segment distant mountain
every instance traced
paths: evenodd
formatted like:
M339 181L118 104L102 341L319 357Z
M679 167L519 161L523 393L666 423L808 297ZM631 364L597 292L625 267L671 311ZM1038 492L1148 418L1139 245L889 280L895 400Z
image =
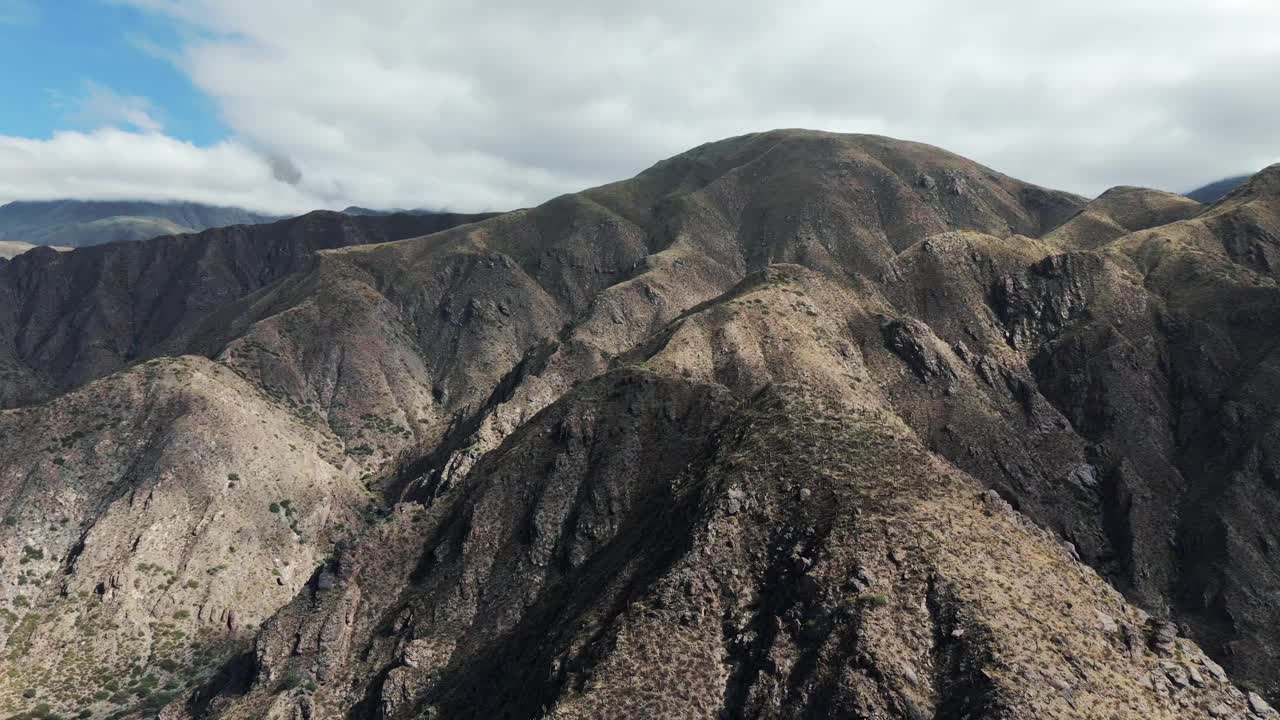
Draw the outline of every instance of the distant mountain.
M51 201L19 201L0 206L0 240L15 240L36 245L51 245L81 247L119 241L135 241L159 236L196 232L215 227L269 222L279 218L232 207L222 207L190 203L156 203L152 202L55 200Z
M1224 197L1232 191L1249 180L1250 176L1242 175L1219 180L1187 193L1186 196L1201 203L1208 204L1216 202Z
M19 241L4 241L0 240L0 259L10 259L26 252L36 247L35 245ZM67 250L70 248L62 247L54 247L55 250Z
M420 216L447 214L443 211L419 208L415 209L396 208L380 209L374 209L357 206L350 206L341 211L345 214L355 216L384 216L398 214L404 214Z

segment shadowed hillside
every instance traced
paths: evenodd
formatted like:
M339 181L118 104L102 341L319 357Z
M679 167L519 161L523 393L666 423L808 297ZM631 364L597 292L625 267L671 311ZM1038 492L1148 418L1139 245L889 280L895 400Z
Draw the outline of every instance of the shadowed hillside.
M0 387L0 407L30 403L154 355L174 333L216 309L305 266L315 251L353 244L382 242L422 235L489 216L483 215L390 216L379 218L354 218L336 213L319 212L270 224L213 229L199 234L88 248L63 255L47 248L25 253L0 267Z

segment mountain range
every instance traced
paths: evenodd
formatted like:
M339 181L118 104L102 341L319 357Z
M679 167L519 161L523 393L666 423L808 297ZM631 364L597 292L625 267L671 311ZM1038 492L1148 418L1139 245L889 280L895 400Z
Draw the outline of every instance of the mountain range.
M1214 205L1154 190L1119 186L1092 200L1026 183L936 147L875 136L784 129L712 142L658 163L635 177L501 215L356 215L321 212L286 221L62 252L39 248L0 264L0 618L0 709L20 717L303 718L1275 718L1280 686L1280 294L1280 165L1264 169Z
M216 227L267 222L280 218L229 207L221 207L190 203L164 203L129 201L99 201L58 200L54 201L19 201L0 205L0 241L13 241L36 245L79 247L115 242L140 240L161 236L195 232Z

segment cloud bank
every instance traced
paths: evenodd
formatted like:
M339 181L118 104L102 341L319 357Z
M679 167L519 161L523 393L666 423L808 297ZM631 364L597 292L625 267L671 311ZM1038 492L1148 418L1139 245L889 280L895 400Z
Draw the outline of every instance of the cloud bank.
M1162 0L1078 0L1072 3L918 0L871 4L826 0L799 3L655 0L641 4L497 1L485 3L317 0L119 0L177 23L185 40L173 60L216 104L235 137L214 147L194 147L163 136L161 127L134 116L114 120L123 130L59 134L44 142L0 137L0 199L20 192L88 196L123 192L234 204L279 212L347 205L496 209L535 204L559 193L629 176L654 162L708 140L781 126L878 133L937 144L1029 181L1092 195L1119 183L1181 190L1280 160L1279 95L1271 87L1280 75L1280 3L1268 0L1185 3Z
M190 201L271 211L303 212L316 206L313 198L273 178L273 169L268 160L232 141L202 148L155 133L146 134L106 128L91 132L59 132L47 141L0 136L0 198L19 199L141 199L165 201Z

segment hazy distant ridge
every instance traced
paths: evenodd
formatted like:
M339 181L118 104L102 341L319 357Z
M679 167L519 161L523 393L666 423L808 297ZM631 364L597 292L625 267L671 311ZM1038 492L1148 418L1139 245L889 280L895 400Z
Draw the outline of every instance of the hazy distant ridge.
M214 227L268 222L279 218L238 208L213 206L194 203L157 203L153 202L56 200L52 201L19 201L0 206L0 240L17 241L38 245L80 247L110 242L142 240L157 236L196 232Z

